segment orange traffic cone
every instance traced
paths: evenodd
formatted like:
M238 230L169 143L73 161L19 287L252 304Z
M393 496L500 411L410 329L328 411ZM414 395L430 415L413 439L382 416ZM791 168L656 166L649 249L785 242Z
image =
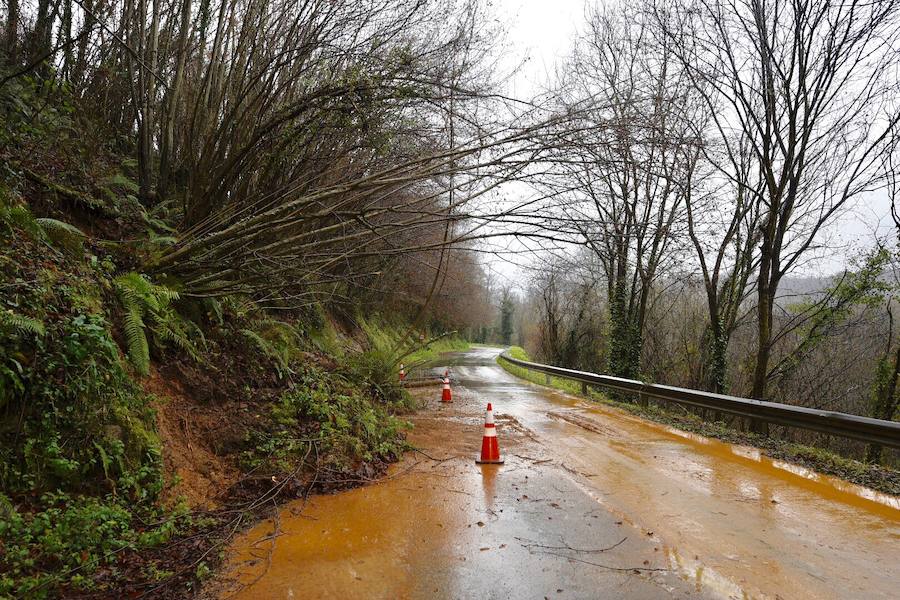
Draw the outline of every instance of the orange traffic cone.
M399 377L399 381L401 385L404 383L406 376L406 372L403 364L401 362L400 366Z
M442 395L441 402L452 402L451 392L450 385L450 381L449 376L445 375L442 382Z
M492 404L488 402L485 419L485 429L483 437L481 454L479 459L475 459L477 464L503 464L504 460L500 456L499 448L492 410Z

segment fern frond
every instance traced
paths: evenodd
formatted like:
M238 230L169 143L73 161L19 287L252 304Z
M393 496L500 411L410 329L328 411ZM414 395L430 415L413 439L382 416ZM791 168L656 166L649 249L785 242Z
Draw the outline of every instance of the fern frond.
M270 343L253 330L249 329L243 329L239 332L249 340L255 344L258 349L268 356L274 354L274 350L271 346Z
M154 321L153 331L162 341L173 343L188 354L191 358L198 362L202 360L199 346L206 346L206 341L200 328L194 323L170 309L161 313L151 314ZM199 338L199 345L193 340Z
M0 205L0 220L11 228L25 231L30 237L40 239L44 237L44 232L26 206L20 205Z
M106 179L104 183L106 187L117 187L136 195L140 189L139 185L132 179L121 173L117 173Z
M86 238L86 234L76 227L68 223L52 218L39 218L35 220L52 243L62 247L69 251L76 252L81 250L83 242Z
M9 311L0 311L0 327L5 327L19 331L21 333L43 336L45 332L44 324L39 320Z
M149 371L150 358L149 353L149 346L145 331L145 327L142 316L142 312L139 306L131 305L127 310L125 314L125 332L128 349L128 356L137 371L145 376Z
M217 321L221 326L224 322L224 312L222 304L217 298L204 298L203 303L211 314L216 318Z
M250 329L241 329L241 334L249 340L266 356L275 362L279 377L286 373L292 372L289 367L288 361L271 342L260 335L256 332Z
M160 232L164 232L172 235L178 231L161 218L153 216L144 211L142 213L142 217L145 223L150 229L152 233Z
M147 341L145 317L149 322L156 341L161 345L166 342L173 343L186 352L197 362L202 359L198 345L192 338L199 338L205 347L205 340L199 328L193 323L183 317L171 307L171 303L179 299L180 295L178 291L165 285L155 284L144 275L130 271L115 278L114 283L126 312L126 333L129 349L129 356L140 372L146 373L149 368L149 345Z
M238 296L229 296L224 299L230 306L235 315L240 318L243 318L259 310L255 302L250 298Z
M114 283L121 296L131 302L139 305L151 311L161 311L172 302L177 300L180 296L178 291L163 285L155 285L143 275L135 272L131 272L116 277Z
M152 244L163 247L169 247L174 245L178 242L178 238L173 236L163 236L155 234L151 230L149 240Z

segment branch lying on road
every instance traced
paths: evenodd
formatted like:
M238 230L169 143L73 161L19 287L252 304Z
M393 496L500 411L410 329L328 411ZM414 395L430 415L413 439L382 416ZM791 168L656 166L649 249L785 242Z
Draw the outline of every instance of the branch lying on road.
M574 548L564 543L564 546L550 546L541 544L524 538L516 537L520 542L529 542L519 544L531 554L539 553L557 556L568 560L602 568L613 571L638 573L645 572L652 572L669 571L669 568L640 566L642 567L616 567L586 560L560 552L555 552L552 550L557 550L568 551L578 553L599 553L608 551L613 549L625 542L628 538L626 537L609 547L596 549L584 549Z
M584 549L574 548L564 543L564 546L551 546L540 544L528 539L518 537L514 538L522 542L530 542L526 544L521 545L527 549L534 548L538 548L556 550L567 550L575 552L594 553L604 552L616 548L628 539L627 536L616 543L606 548L592 549Z

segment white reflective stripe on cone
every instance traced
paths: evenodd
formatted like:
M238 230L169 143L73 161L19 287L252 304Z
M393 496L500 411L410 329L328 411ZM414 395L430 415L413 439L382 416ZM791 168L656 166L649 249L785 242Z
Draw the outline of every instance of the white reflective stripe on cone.
M494 417L492 411L488 411L486 414L485 422L486 426L488 424L494 424Z
M497 437L496 428L494 427L485 427L484 436L485 437Z

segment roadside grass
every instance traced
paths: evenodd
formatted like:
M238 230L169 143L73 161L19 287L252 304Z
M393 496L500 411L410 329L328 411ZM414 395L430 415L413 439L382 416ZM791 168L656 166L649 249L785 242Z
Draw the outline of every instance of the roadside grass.
M449 352L459 352L467 350L471 347L470 343L455 335L441 338L427 344L404 357L404 363L410 365L418 366L432 361L436 359L442 354Z
M665 406L651 403L647 406L614 400L605 394L589 386L585 395L579 382L552 376L548 380L545 374L514 365L498 356L497 361L500 366L512 375L534 383L616 408L646 419L678 429L735 444L758 447L768 457L792 463L891 495L900 496L900 472L885 466L869 464L841 456L827 450L736 430L730 427L723 421L709 422L677 405ZM507 351L512 358L530 361L528 354L521 347L513 346Z
M540 385L553 388L574 395L601 402L612 402L609 398L597 390L588 388L587 395L583 394L581 383L575 381L538 372L531 371L513 364L498 357L497 362L505 370L518 377ZM507 352L513 358L525 361L531 361L531 359L523 348L516 346L511 346Z

